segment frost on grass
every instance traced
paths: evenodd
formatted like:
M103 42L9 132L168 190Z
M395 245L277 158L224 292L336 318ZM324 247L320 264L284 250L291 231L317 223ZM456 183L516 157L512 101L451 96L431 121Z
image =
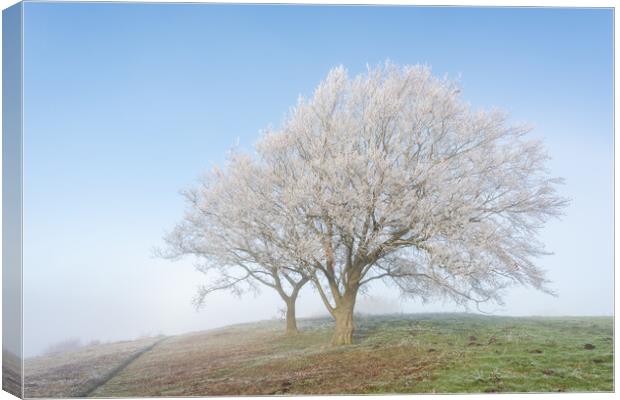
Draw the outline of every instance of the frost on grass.
M26 359L24 364L25 388L25 397L69 397L82 395L110 372L134 354L156 342L159 338L146 338L138 340L86 346L73 351L59 352L53 354Z

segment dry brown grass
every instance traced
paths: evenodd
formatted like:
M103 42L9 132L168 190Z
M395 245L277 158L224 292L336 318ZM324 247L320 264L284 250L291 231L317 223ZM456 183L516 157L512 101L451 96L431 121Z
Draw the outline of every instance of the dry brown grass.
M125 360L142 349L154 343L159 338L147 338L139 340L119 342L85 347L74 351L26 359L24 366L25 384L24 391L25 397L31 398L36 397L68 397L81 396L96 384L108 373L113 370Z
M613 334L611 318L521 318L439 314L403 316L381 316L357 319L357 328L353 346L329 347L333 326L330 320L300 320L301 334L295 337L283 336L283 323L269 322L233 326L212 331L169 337L130 363L89 395L99 397L251 395L302 394L422 393L538 392L561 391L613 391ZM85 387L84 374L95 366L102 370L120 361L121 354L103 358L110 349L99 348L88 363L86 353L81 361L72 364L55 361L55 370L26 377L46 380L58 393L71 387L61 381L70 378L70 384ZM80 376L73 370L76 366L82 372ZM54 364L48 359L47 368Z
M345 348L336 348L328 346L330 329L306 329L296 338L284 337L280 326L264 324L250 327L239 326L218 331L174 337L159 345L155 351L144 354L139 361L131 365L92 394L94 396L176 396L296 394L362 393L382 382L393 382L402 378L422 380L426 370L436 366L447 355L396 343L389 345L354 346Z

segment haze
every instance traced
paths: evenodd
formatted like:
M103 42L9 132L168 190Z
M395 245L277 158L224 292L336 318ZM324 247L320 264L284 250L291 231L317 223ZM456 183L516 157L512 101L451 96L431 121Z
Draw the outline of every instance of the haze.
M24 60L24 356L32 356L65 339L120 340L161 333L173 334L277 317L282 301L270 291L238 298L225 292L210 295L203 310L197 312L190 303L196 287L205 277L193 269L191 259L173 262L152 257L153 248L161 245L162 236L181 216L185 206L178 190L190 186L201 172L222 161L233 144L249 150L263 127L277 125L299 94L309 94L332 66L343 64L353 75L387 59L402 64L429 64L436 75L460 76L464 96L475 107L498 107L508 111L515 122L530 122L535 128L532 137L543 138L552 160L549 164L552 174L567 180L559 193L572 199L564 218L547 224L541 237L554 255L539 259L559 296L554 297L523 288L511 290L504 306L488 305L483 310L504 315L613 315L613 168L612 47L613 14L611 9L361 7L197 5L193 4L25 3L24 10L25 39ZM399 299L396 289L376 284L355 308L359 312L450 312L464 310L443 302L425 304ZM307 284L296 307L300 318L326 314L321 303Z

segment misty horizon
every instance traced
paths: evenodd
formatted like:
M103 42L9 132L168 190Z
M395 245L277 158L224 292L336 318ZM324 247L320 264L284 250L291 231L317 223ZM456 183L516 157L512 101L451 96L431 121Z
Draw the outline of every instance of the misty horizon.
M308 97L330 69L342 64L354 75L389 59L404 65L429 64L435 76L459 77L464 97L474 109L498 107L508 112L511 123L532 123L535 127L529 137L542 140L551 158L548 165L552 175L566 179L557 192L571 201L562 218L550 220L541 231L540 239L553 254L536 259L536 265L545 270L557 297L530 288L514 287L505 294L503 306L490 303L481 307L492 316L613 316L613 132L611 39L612 17L602 10L469 8L252 6L77 3L25 3L24 8L24 155L24 252L23 269L24 357L40 356L52 345L68 340L113 342L160 334L175 335L243 323L280 318L281 300L270 288L240 297L224 291L209 294L201 311L191 305L198 286L209 278L197 271L191 258L174 261L154 257L151 250L162 246L164 237L184 214L186 206L178 191L194 186L200 176L214 165L222 165L231 147L251 152L263 129L279 125L300 94ZM463 313L465 309L450 302L403 299L395 288L378 282L360 297L354 312L373 314ZM329 316L313 288L303 287L297 305L297 318Z

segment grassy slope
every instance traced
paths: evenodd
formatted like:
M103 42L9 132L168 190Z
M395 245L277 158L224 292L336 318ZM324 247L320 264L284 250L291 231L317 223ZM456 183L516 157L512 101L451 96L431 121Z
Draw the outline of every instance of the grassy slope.
M25 359L24 365L25 385L25 397L67 397L82 396L104 379L112 371L133 355L156 342L160 338L147 338L138 340L118 342L85 347L75 351L59 354Z
M281 336L282 325L272 322L236 326L218 330L169 338L145 354L91 395L96 396L166 396L234 394L280 394L470 392L613 391L613 326L611 317L534 318L487 317L462 314L431 314L357 318L356 345L338 348L328 347L332 324L327 320L306 320L301 323L303 333L294 339ZM583 348L587 344L594 345L594 349Z

